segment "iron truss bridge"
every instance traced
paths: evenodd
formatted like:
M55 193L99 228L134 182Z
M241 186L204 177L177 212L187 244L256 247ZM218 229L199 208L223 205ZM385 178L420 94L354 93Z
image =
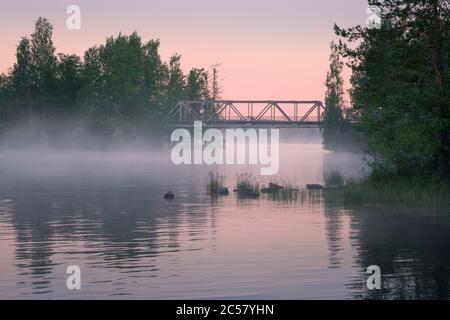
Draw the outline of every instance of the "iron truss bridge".
M326 110L321 101L280 101L246 100L223 100L219 101L179 101L169 112L165 118L166 125L170 127L192 127L195 121L202 121L203 126L220 128L223 127L273 127L278 128L301 127L320 127Z

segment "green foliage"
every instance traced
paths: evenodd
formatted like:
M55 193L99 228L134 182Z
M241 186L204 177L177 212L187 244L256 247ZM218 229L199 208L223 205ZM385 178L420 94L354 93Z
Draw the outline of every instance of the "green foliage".
M216 173L209 173L208 176L207 189L207 193L210 195L217 195L224 187L224 176Z
M189 73L187 80L186 94L189 100L209 100L210 98L208 83L208 72L202 69L193 68Z
M116 137L131 137L159 129L164 115L178 100L189 99L209 99L208 74L204 69L193 68L187 78L181 69L181 55L173 55L168 64L162 61L159 52L160 40L154 40L144 43L139 35L135 32L128 36L120 34L116 37L109 37L104 44L92 47L85 51L83 59L75 55L56 54L52 39L53 28L46 18L39 18L36 22L33 34L20 40L16 52L16 62L9 73L0 77L0 130L4 131L26 121L31 124L30 128L41 128L56 139L61 134L52 131L55 123L61 123L81 121L90 133L112 140ZM32 135L37 133L31 130Z
M346 206L359 205L368 205L373 204L375 205L386 204L428 208L426 209L441 207L450 207L450 189L447 184L437 183L421 183L404 180L398 180L379 183L375 183L371 181L355 181L347 183L344 188L333 190L326 190L324 193L324 199L328 202L336 202Z
M8 103L10 99L11 93L11 88L12 86L10 77L4 74L0 74L0 114L7 115L11 115L12 113L10 109L10 104ZM0 117L0 133L8 123L9 119L5 115L4 117Z
M324 177L325 187L330 188L338 188L343 187L345 183L345 179L341 172L340 172L336 170L332 170L324 173Z
M53 27L46 18L39 18L36 22L35 27L35 31L31 36L31 44L30 48L31 58L30 72L31 78L31 94L34 101L33 105L41 119L44 119L44 114L53 112L52 105L56 102L55 95L57 91L56 88L56 77L57 59L55 55L55 48L52 41Z
M368 150L373 158L374 174L379 175L406 177L416 177L435 176L439 179L448 179L450 175L450 100L448 88L450 84L450 43L448 39L450 20L447 2L439 0L399 0L379 1L369 0L369 4L378 7L382 14L382 23L380 29L370 29L359 26L348 29L335 28L338 35L346 41L340 43L340 51L348 60L353 72L351 79L352 88L351 95L354 115L358 117L360 130L364 133L368 144Z
M246 195L254 193L259 193L259 184L255 182L255 176L249 173L241 173L243 174L238 174L236 177L236 189L239 195Z
M288 182L285 182L280 185L283 187L275 192L269 192L268 194L268 198L272 200L279 201L283 201L292 202L299 201L303 203L306 199L308 194L308 190L302 190L296 187L292 184Z
M325 99L326 112L324 117L323 126L323 136L325 145L330 148L336 148L341 144L341 140L344 129L344 123L342 110L344 106L344 89L343 87L344 81L342 77L343 63L340 59L339 51L336 45L332 42L330 46L331 50L330 59L330 69L327 75L326 83L325 84L327 89Z
M185 76L181 68L181 56L176 54L170 58L169 69L169 80L167 90L167 97L169 105L174 105L178 101L185 98L185 89L186 85Z
M17 61L14 65L10 76L12 81L12 85L17 94L23 96L28 94L32 86L31 70L32 66L32 59L31 55L30 42L28 38L22 38L17 47L16 54L16 61Z
M70 55L58 54L58 61L56 73L56 78L58 99L67 110L69 106L73 108L77 98L77 92L81 89L82 83L81 77L82 65L81 59L75 55ZM72 112L73 110L70 109L66 111Z

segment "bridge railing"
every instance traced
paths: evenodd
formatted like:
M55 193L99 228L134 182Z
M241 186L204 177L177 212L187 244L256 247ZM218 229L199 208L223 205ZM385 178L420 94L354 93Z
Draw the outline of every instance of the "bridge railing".
M180 101L170 110L166 117L166 124L170 126L189 126L195 121L201 121L206 125L210 124L219 125L237 125L241 124L264 125L291 125L295 126L308 125L312 125L319 126L322 121L325 111L325 109L320 101L278 101L244 100L226 100L221 101Z
M209 120L210 121L215 121L213 122L222 121L246 121L250 122L261 121L265 121L286 122L299 122L299 120L295 120L291 118L293 120L291 121L287 120L284 116L280 116L272 117L269 116L261 117L257 120L253 117L243 117L246 119L243 119L237 116L222 116L224 117L220 117ZM322 116L320 119L316 116L309 116L303 121L317 122L322 120Z

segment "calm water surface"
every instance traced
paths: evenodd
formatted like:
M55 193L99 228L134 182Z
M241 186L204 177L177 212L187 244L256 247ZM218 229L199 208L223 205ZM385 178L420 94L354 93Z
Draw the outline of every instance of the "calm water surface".
M55 298L72 299L102 298L223 299L285 299L450 298L450 213L444 210L429 210L404 207L391 208L380 204L348 208L338 207L319 194L310 194L301 201L274 200L264 195L259 199L239 199L235 194L212 200L205 192L206 176L210 170L226 174L228 186L232 189L237 172L260 172L257 167L230 166L214 167L197 166L177 167L170 163L168 150L147 152L5 152L0 152L0 298L41 299ZM282 136L280 175L270 178L258 178L263 185L271 181L287 182L303 188L306 183L322 183L323 171L338 168L348 176L360 176L364 166L361 156L354 154L333 154L323 150L318 137L302 140L286 138ZM371 265L379 265L383 273L383 289L375 292L366 290L366 268ZM80 265L82 272L82 290L66 290L66 268L70 265ZM162 194L172 189L177 197L172 201L162 200Z

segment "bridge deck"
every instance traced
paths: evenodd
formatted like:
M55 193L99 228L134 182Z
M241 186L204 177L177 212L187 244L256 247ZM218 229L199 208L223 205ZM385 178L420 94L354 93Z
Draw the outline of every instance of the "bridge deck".
M225 101L180 101L172 108L166 117L166 126L173 127L192 127L195 121L201 121L205 127L277 127L282 128L311 127L319 127L323 119L325 109L320 101L295 101L243 100L227 100Z
M235 121L225 121L221 122L213 122L203 123L203 127L220 128L272 128L317 128L321 126L321 122L315 122L311 121L298 123L297 122L279 121L271 122L273 121L260 121L252 123L253 122ZM175 127L188 128L194 126L194 122L179 122L175 123L167 123L166 126L169 127Z

